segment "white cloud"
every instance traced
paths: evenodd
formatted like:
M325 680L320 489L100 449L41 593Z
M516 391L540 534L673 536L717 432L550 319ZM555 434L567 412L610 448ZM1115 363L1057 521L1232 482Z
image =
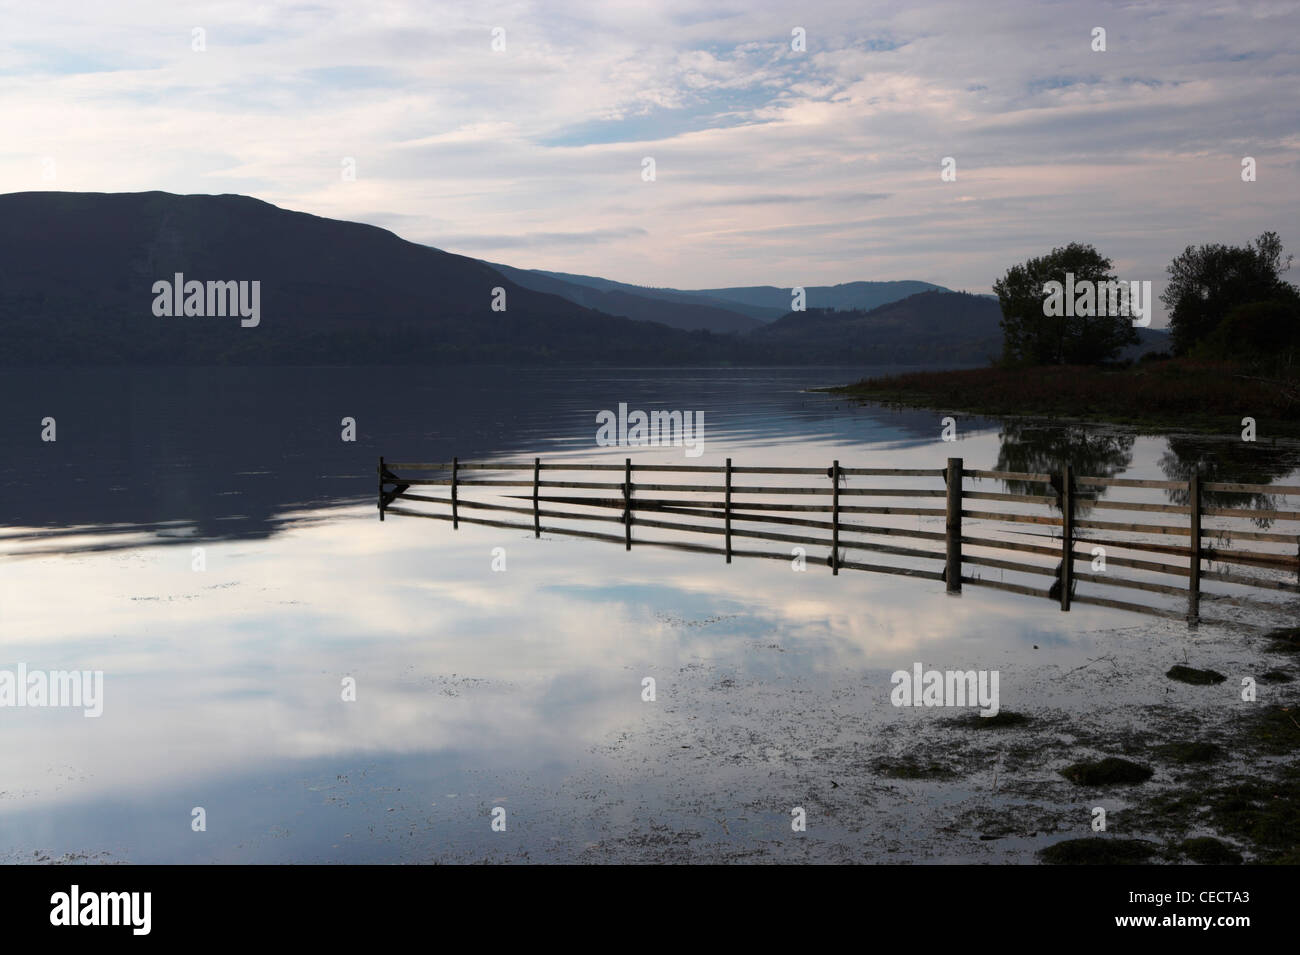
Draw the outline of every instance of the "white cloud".
M590 5L549 2L458 6L418 3L180 4L137 1L68 12L55 5L0 3L0 190L244 192L285 206L340 218L398 223L398 234L518 265L598 274L648 285L689 287L765 283L796 273L809 285L857 279L920 278L969 289L986 288L1010 263L1073 239L1093 242L1139 277L1160 278L1169 259L1190 242L1246 240L1263 231L1297 221L1295 81L1300 59L1292 45L1300 15L1292 5L1207 10L1174 3L1077 8L1058 4L805 4L677 3ZM1239 182L1240 156L1259 160L1259 182ZM941 157L957 158L958 182L939 182ZM1106 25L1108 52L1090 51L1091 28ZM789 50L793 26L807 29L808 52ZM642 157L656 157L657 181L640 179ZM341 158L356 159L357 181L341 181ZM506 51L490 49L493 26L506 29ZM760 200L773 195L829 198L784 204ZM206 29L206 52L190 49L195 26ZM57 162L55 182L41 179L44 156ZM546 237L604 236L606 241L544 241ZM757 197L753 203L717 201L732 195ZM887 196L858 203L830 196Z

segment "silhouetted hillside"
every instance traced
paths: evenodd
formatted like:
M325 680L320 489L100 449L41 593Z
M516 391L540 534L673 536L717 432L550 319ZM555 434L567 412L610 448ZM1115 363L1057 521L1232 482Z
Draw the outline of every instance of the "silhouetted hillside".
M576 286L611 292L621 292L681 305L699 305L747 315L767 324L789 313L792 305L792 289L787 287L761 286L692 290L635 286L603 278L569 273L534 271L529 274L549 277ZM806 308L857 309L869 310L924 291L950 291L942 286L920 281L859 281L830 286L805 286L805 304ZM562 294L566 292L556 288L547 290Z
M288 211L246 196L48 193L0 195L0 365L377 364L575 363L633 365L980 363L999 353L1001 336L997 301L963 293L928 291L873 309L817 309L819 288L807 289L810 308L762 326L739 312L673 296L694 295L663 289L646 296L613 282L601 290L452 254L403 240L384 229ZM213 312L213 283L260 283L256 322L243 323L232 302L229 314L183 314L180 305ZM669 313L681 324L709 321L753 329L729 334L684 330L644 319ZM918 283L848 283L837 294L859 297ZM550 291L583 297L627 318L586 307ZM714 291L760 298L789 291L774 289ZM154 289L183 275L182 294ZM493 311L494 289L504 290L506 310ZM161 301L176 314L154 314Z
M813 309L789 314L750 335L754 342L781 347L792 362L817 363L836 361L872 364L913 363L981 363L998 354L1001 345L1000 310L996 301L962 292L926 291L872 310L847 310Z
M655 321L671 327L689 330L704 330L720 333L748 332L763 325L761 321L744 313L684 296L677 298L627 291L636 286L623 286L619 283L609 283L610 287L604 290L589 285L572 282L541 271L525 270L495 263L487 264L521 286L537 291L561 296L572 302L610 314L643 321Z
M829 286L805 286L805 305L807 309L870 310L927 291L949 292L946 288L928 282L907 280L878 282L858 281ZM778 310L783 314L789 312L792 304L792 289L770 286L701 289L694 293L742 306Z
M384 229L292 212L243 196L180 196L166 193L102 194L35 192L0 196L0 361L9 364L217 363L290 364L453 362L703 362L729 359L736 348L713 337L605 315L553 296L520 287L477 260L404 241ZM188 281L260 281L260 323L243 328L238 317L157 317L153 310L155 281L171 281L178 272ZM493 288L505 289L507 311L492 311Z

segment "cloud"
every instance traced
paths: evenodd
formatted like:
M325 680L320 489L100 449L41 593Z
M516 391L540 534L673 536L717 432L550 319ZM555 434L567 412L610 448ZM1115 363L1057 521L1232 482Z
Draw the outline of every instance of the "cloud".
M640 284L709 287L768 283L774 274L800 274L807 283L914 278L985 290L1010 264L1067 240L1089 241L1140 275L1162 275L1169 260L1188 243L1248 238L1286 225L1300 219L1300 193L1294 187L1300 106L1293 95L1300 66L1290 40L1300 28L1300 11L1290 5L1211 9L1165 1L1081 11L1057 4L882 3L867 9L848 0L812 0L793 9L738 0L593 7L565 0L462 6L401 2L370 5L331 0L270 6L199 4L179 19L173 5L156 0L131 0L67 17L48 5L6 5L0 65L0 190L239 192L316 214L385 223L405 236L482 253L513 252L512 265L597 274ZM1257 183L1240 182L1240 159L1249 154L1260 163ZM938 163L947 155L957 160L958 181L942 183ZM1091 50L1093 20L1107 25L1107 51ZM806 32L807 52L790 49L795 26ZM656 181L640 178L646 156L656 159ZM339 176L344 157L356 161L356 181ZM493 27L505 29L505 50L491 49ZM205 29L206 50L194 51L191 29Z

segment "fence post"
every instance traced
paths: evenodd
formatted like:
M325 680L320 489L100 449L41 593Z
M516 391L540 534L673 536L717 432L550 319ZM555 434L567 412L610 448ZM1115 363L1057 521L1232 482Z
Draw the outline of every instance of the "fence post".
M458 500L457 491L458 469L458 458L453 457L452 467L451 490L451 502L453 522L453 529L458 529Z
M379 517L381 521L384 521L384 491L383 493L384 479L383 477L385 468L383 456L379 456L378 467L378 501Z
M1189 548L1190 552L1189 597L1187 619L1189 626L1196 627L1199 621L1200 567L1201 543L1201 515L1199 470L1196 470L1189 481L1189 507L1190 513Z
M831 477L833 485L832 501L832 565L833 575L838 575L839 527L839 467L838 460L834 460L831 472Z
M945 475L947 493L946 498L946 554L945 577L948 594L961 594L962 537L962 484L963 458L949 458Z
M624 503L625 549L630 551L631 541L631 495L632 491L631 478L631 459L626 457L625 462Z
M731 563L732 559L731 528L732 467L732 459L727 457L725 468L725 500L724 504L725 524L725 540L726 562Z
M533 479L533 510L535 538L540 538L539 487L540 459L535 456Z
M1063 468L1061 475L1062 532L1062 560L1060 576L1060 610L1070 611L1071 599L1073 552L1073 512L1074 508L1072 488L1072 467L1067 463Z

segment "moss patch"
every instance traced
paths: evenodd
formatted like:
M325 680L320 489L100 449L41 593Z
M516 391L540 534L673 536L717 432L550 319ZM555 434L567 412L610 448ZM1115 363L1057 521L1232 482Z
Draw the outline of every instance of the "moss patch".
M1292 766L1285 769L1282 780L1263 785L1251 781L1213 789L1208 815L1216 830L1246 839L1251 843L1262 861L1290 864L1300 863L1300 768Z
M1247 739L1266 753L1275 754L1288 754L1300 749L1300 722L1297 718L1295 708L1272 706L1256 716L1248 720L1244 734Z
M1287 628L1289 629L1274 630L1267 635L1271 642L1268 648L1269 652L1300 653L1300 628Z
M936 762L920 760L913 757L902 757L891 759L878 759L871 764L874 771L881 776L898 779L947 779L957 775L952 769Z
M984 729L1004 728L1025 725L1031 722L1030 716L1007 710L1000 710L997 714L987 717L981 716L977 713L969 714L956 718L951 722L955 725L967 728Z
M1040 859L1048 864L1067 865L1098 865L1141 864L1155 854L1157 847L1154 843L1142 840L1094 837L1068 840L1050 845L1039 852Z
M1198 669L1181 665L1175 665L1165 674L1168 678L1176 681L1194 685L1209 685L1222 683L1227 679L1224 675L1216 671Z
M1212 762L1223 758L1224 753L1221 747L1214 743L1206 742L1175 742L1162 745L1156 748L1155 752L1160 756L1172 762L1183 764L1192 764Z
M1185 840L1179 846L1181 853L1194 862L1204 865L1232 865L1241 864L1243 860L1241 853L1227 844L1211 837L1199 837Z
M1079 785L1090 786L1113 785L1128 785L1141 783L1151 778L1153 771L1148 767L1125 759L1114 757L1108 757L1096 762L1080 762L1061 770L1061 775Z

